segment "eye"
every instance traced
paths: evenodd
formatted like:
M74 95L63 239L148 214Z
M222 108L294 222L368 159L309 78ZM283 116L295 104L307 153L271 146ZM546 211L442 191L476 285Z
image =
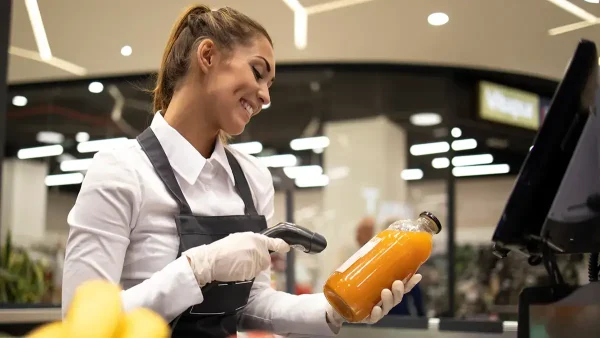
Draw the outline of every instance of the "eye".
M251 68L254 74L255 79L258 81L264 78L262 76L259 72L254 66L251 66Z

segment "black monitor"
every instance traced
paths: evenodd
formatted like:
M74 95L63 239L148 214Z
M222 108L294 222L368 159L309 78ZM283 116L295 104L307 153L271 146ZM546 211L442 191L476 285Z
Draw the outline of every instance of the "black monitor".
M556 90L546 117L536 137L534 144L522 166L492 239L496 255L503 257L510 251L517 251L532 257L541 257L542 249L549 247L558 252L600 252L600 221L596 218L599 214L587 200L594 202L594 195L600 193L600 169L598 141L600 134L600 122L597 117L598 65L598 56L596 47L593 42L582 40L578 45L561 82Z

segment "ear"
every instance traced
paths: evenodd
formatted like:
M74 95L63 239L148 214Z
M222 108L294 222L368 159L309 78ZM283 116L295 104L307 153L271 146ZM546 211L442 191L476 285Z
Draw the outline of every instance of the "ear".
M206 39L201 41L197 48L196 52L196 56L198 64L200 69L203 73L207 73L211 67L215 64L216 46L214 42L210 39Z

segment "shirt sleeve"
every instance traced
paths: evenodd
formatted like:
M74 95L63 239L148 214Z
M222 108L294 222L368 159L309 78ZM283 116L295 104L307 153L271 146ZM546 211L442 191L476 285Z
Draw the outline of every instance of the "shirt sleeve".
M67 220L70 230L66 248L62 290L62 311L65 315L77 287L88 280L101 279L116 283L120 282L131 230L136 224L142 203L143 188L136 171L123 155L115 152L100 152L95 155L92 164L87 173L74 206L70 212ZM201 303L203 297L187 259L182 257L169 264L141 283L129 289L122 291L123 306L126 311L139 307L146 307L156 312L169 321L173 319L191 305Z
M328 337L335 336L326 319L326 306L327 302L323 294L301 295L293 295L283 292L274 290L271 286L271 272L269 268L256 277L252 288L247 306L243 309L238 322L240 330L262 330L289 337ZM269 179L266 191L262 197L266 202L261 206L259 203L260 213L266 217L269 224L274 213L274 190L270 173L266 169Z

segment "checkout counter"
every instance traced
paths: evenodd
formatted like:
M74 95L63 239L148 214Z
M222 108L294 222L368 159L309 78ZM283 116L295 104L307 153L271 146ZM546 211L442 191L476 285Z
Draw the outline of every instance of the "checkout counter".
M430 318L413 318L393 316L388 316L375 325L345 324L338 337L343 338L362 338L366 337L389 338L427 338L431 337L442 338L517 338L517 322L511 321L498 322L488 321L476 321ZM16 337L21 336L38 326L50 322L60 320L61 316L61 307L30 307L28 308L0 308L0 338L2 333L6 333Z

